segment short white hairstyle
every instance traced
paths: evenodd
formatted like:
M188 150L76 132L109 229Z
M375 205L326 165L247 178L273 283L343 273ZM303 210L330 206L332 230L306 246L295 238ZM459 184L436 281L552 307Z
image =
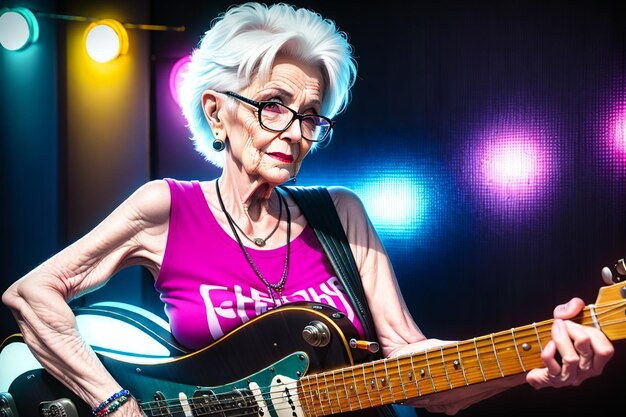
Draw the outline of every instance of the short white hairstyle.
M357 66L346 33L338 29L334 22L311 10L282 3L269 5L251 2L231 7L211 22L211 27L203 36L197 48L193 50L190 62L179 91L180 104L196 150L210 162L219 167L224 166L224 153L216 152L212 146L214 137L203 111L201 97L206 89L239 91L251 84L253 76L257 75L262 83L267 82L275 59L279 53L321 68L324 84L321 114L331 118L342 112L351 100L350 92L356 78ZM319 145L314 142L312 151Z

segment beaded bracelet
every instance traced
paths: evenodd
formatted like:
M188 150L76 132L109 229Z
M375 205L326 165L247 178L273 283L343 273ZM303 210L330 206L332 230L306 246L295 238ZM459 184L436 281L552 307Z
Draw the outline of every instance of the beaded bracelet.
M109 405L99 412L98 411L97 417L104 417L108 415L117 409L128 400L129 397L125 396L121 396L115 400L110 403Z
M92 414L97 417L101 417L108 414L116 409L129 399L130 393L127 389L123 389L115 393L108 398L96 407L92 409ZM101 414L105 412L107 414ZM110 408L115 407L112 409Z

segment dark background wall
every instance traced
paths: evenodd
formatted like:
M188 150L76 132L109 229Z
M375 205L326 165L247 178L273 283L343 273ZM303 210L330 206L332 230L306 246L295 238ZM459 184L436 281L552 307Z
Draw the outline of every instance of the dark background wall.
M466 339L550 318L554 306L576 295L593 304L602 282L599 272L626 254L626 29L616 1L575 2L485 1L402 2L393 0L372 8L359 2L297 1L331 18L348 33L359 63L359 76L348 111L339 116L332 143L306 159L297 183L349 186L359 192L386 245L409 307L425 334L444 339ZM41 19L41 41L19 54L0 51L2 145L2 253L0 290L89 229L141 183L151 178L212 179L219 173L194 152L179 110L169 94L167 82L172 65L195 46L213 18L232 2L179 1L175 2L15 2L42 11L117 18L125 22L184 25L185 32L130 31L131 51L105 73L76 55L79 25ZM492 414L521 415L606 414L621 402L626 355L623 344L618 343L616 356L603 376L575 388L536 391L522 386L459 413L464 416ZM148 277L140 270L132 270L83 301L114 299L140 303L162 314ZM5 335L15 329L9 314L2 306L2 329ZM503 175L517 166L518 176ZM509 158L504 169L498 163Z

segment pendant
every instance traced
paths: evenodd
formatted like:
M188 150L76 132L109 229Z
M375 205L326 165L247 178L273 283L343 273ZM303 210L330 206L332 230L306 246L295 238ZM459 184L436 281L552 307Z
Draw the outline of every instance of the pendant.
M265 246L266 242L264 239L260 238L255 238L254 241L255 245L261 247Z

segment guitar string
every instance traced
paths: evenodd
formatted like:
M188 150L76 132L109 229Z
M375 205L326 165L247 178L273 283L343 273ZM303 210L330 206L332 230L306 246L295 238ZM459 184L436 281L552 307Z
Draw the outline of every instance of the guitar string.
M147 407L149 411L154 411L151 404L158 404L155 408L159 410L165 408L183 407L179 399L164 399L166 400L153 401L141 403L141 408L144 409ZM195 406L197 411L208 406L220 406L226 404L232 404L234 400L220 400L207 404L205 399L204 401L196 400L192 397L187 400L190 407ZM596 312L597 317L605 316L613 314L624 306L624 302L614 302L614 307L607 309L605 307L611 303L604 304L603 307L604 311ZM550 330L553 320L547 320L536 324L540 330L539 333L544 334ZM603 322L601 328L626 322L626 318L620 319ZM246 398L250 398L261 401L266 401L262 393L260 394L254 394ZM273 406L289 403L289 400L281 398L277 401L272 401ZM319 377L322 375L337 372L337 370L313 374ZM293 405L301 402L297 396L294 396L295 402L292 398ZM218 410L214 411L210 410L210 413L219 414L223 414L223 410ZM438 377L443 378L446 376L442 374L440 375L430 375L431 379ZM315 390L311 390L308 392L302 392L305 396L315 392ZM253 407L254 405L246 407L240 406L239 409L248 409ZM470 345L473 340L469 340L464 343L466 345ZM152 414L152 416L168 415L172 413L166 414ZM266 390L272 386L261 387L261 390ZM522 326L528 328L532 327L534 331L534 326L530 325ZM456 344L455 347L447 346L452 350L456 350ZM398 360L402 358L388 358L391 360ZM229 412L238 408L229 408ZM363 382L370 380L364 377ZM501 344L502 346L503 342L497 342L496 345ZM415 352L416 355L424 352ZM467 349L467 351L472 351L472 349ZM287 407L291 409L291 404ZM516 373L522 373L520 370ZM357 368L360 366L352 367L353 368ZM306 375L304 378L309 379ZM435 350L439 350L439 348L435 348ZM167 405L163 405L164 401ZM173 403L175 407L171 407ZM482 363L489 363L486 361ZM367 370L365 374L367 376ZM274 408L278 410L275 406Z
M248 396L240 396L235 399L223 399L211 400L208 404L206 398L196 398L192 397L185 400L187 404L196 415L224 414L224 410L207 410L207 408L214 407L219 407L225 405L230 405L242 399L247 400L251 398L256 402L252 405L234 407L228 406L227 411L232 411L248 409L255 407L260 401L266 401L262 393ZM169 416L173 412L181 411L185 407L182 403L180 399L165 399L139 403L143 411L150 411L150 416ZM292 405L298 407L300 402L296 396L291 396L296 399L291 399L291 405L288 399L281 398L276 401L272 401L273 408L278 411L285 409L291 409ZM286 403L289 404L284 408L277 407ZM230 392L220 394L227 396ZM204 412L204 414L198 414L197 411Z
M207 406L206 401L199 404L195 404L196 400L195 402L192 398L187 400L191 407L196 406L195 412ZM232 404L232 400L223 400L215 402L208 405L215 405ZM606 322L605 325L619 324L625 322L626 322L626 319L620 319L609 322ZM219 414L223 414L223 410L219 410L215 411L209 411L209 414L198 414L201 415L210 415L210 413ZM272 402L272 405L279 405L287 400L280 399L279 401ZM144 404L146 405L154 403L162 403L163 401L162 399L161 401L157 401L145 403L142 403L142 409ZM169 403L180 402L180 400L164 400ZM256 399L259 394L255 394L247 398L251 397ZM154 416L165 415L169 415L170 413L166 414L151 414ZM250 406L248 407L238 407L241 409L247 409L252 407ZM157 409L166 407L167 406L159 405ZM297 402L301 402L297 397L293 404ZM309 392L304 394L310 394L316 391L312 390ZM229 408L228 411L236 410L236 408ZM176 407L183 408L182 403ZM260 397L264 400L261 393ZM314 374L318 376L322 374ZM443 374L439 376L443 378ZM430 377L435 379L435 376ZM151 408L150 411L154 411ZM278 411L279 409L275 407ZM291 405L288 407L291 408Z
M228 404L232 404L233 400L221 400L213 401L208 404L204 401L191 398L187 400L187 402L196 415L201 416L219 414L223 414L223 410L209 410L206 408L217 407ZM153 403L159 403L161 404L156 406L159 411L165 408L169 408L176 412L183 408L182 404L176 404L177 400L167 400L170 404L174 404L173 407L164 406L161 401ZM292 408L290 404L286 407L281 407L289 400L280 399L271 403L277 411L284 409ZM228 411L232 411L248 409L254 406L245 407L241 406L237 408L228 407ZM246 398L251 398L264 400L261 393L261 395L255 394ZM169 411L165 410L167 414L151 414L152 416L171 415ZM306 396L317 392L314 390L302 393ZM297 407L300 401L297 397L294 403ZM437 375L431 375L429 379L434 379ZM349 406L350 404L349 399L345 398ZM318 377L324 373L315 375ZM339 410L342 411L352 411L350 410ZM438 376L443 378L443 374Z

